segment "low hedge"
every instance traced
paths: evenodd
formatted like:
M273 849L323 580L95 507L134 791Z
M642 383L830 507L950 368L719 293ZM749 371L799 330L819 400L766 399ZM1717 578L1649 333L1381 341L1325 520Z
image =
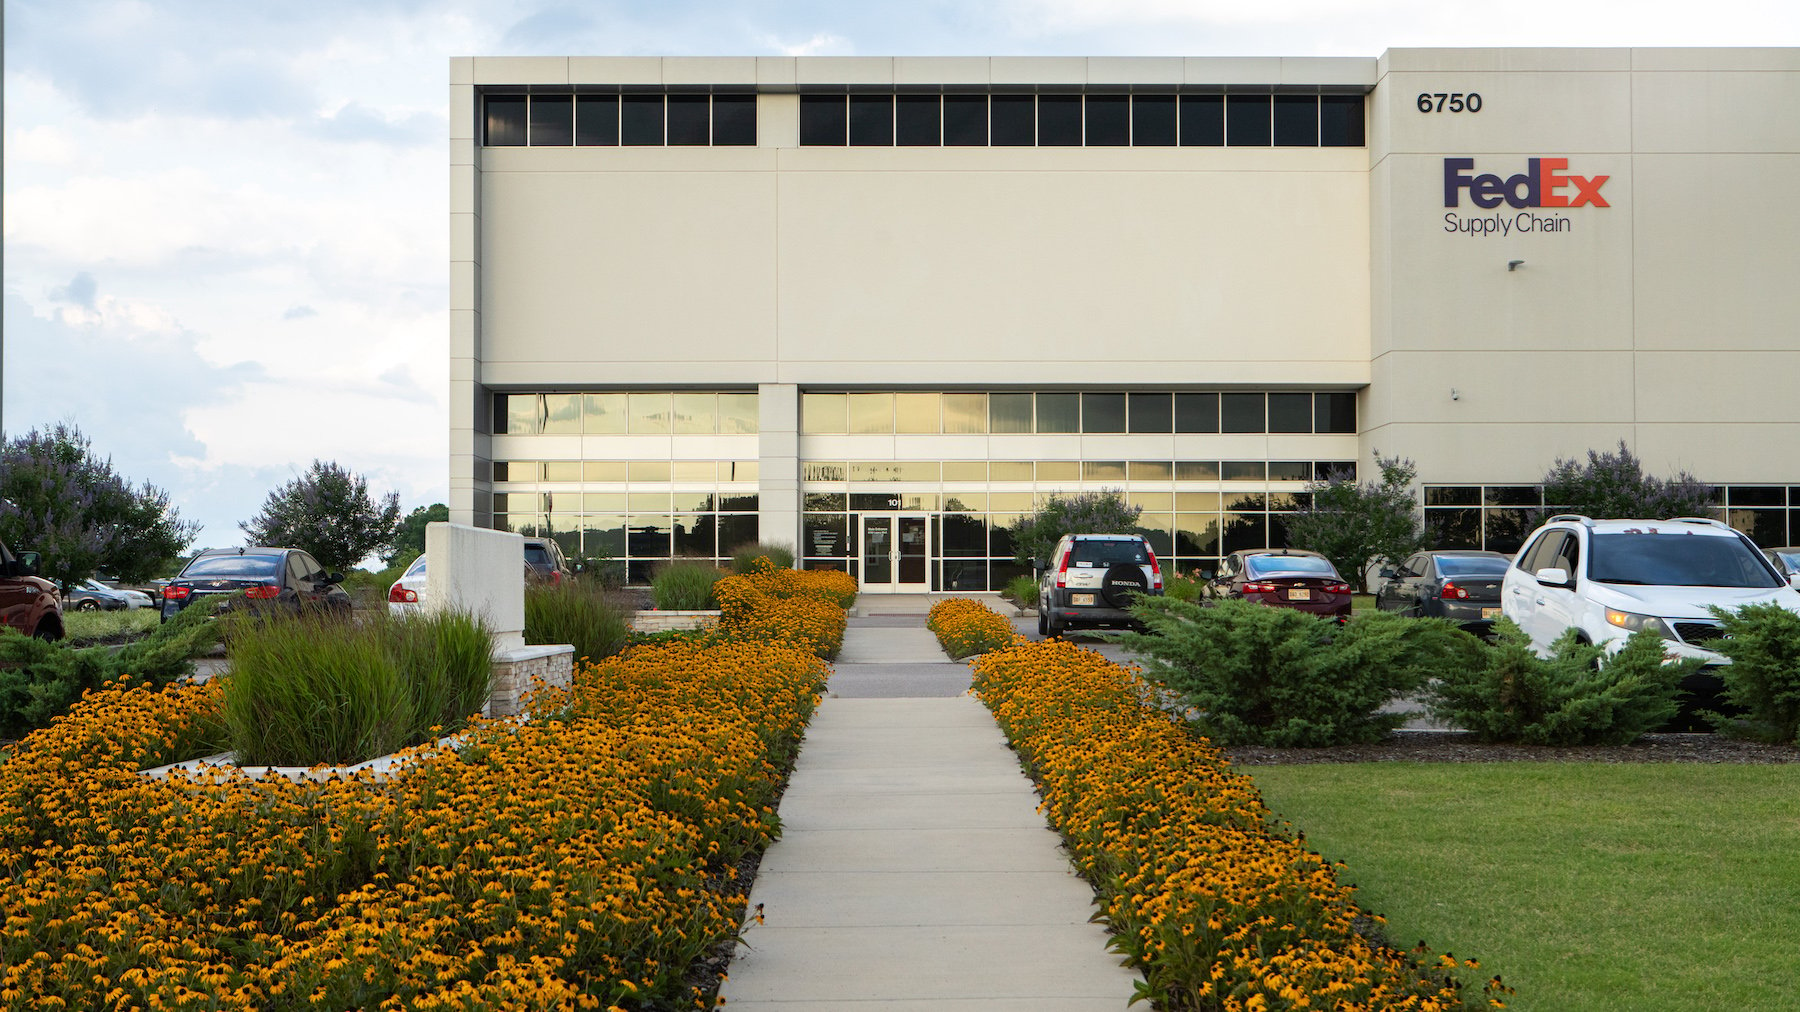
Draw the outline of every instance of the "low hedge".
M974 689L994 715L1040 788L1049 822L1062 834L1081 873L1093 883L1116 949L1145 974L1138 993L1161 1010L1415 1009L1449 1011L1468 1007L1450 970L1474 970L1476 963L1393 950L1357 931L1364 918L1381 923L1354 904L1354 888L1339 882L1336 867L1281 831L1249 779L1234 772L1216 749L1151 702L1155 690L1131 671L1066 642L1020 643L974 661ZM1489 992L1505 992L1495 980Z
M940 644L950 657L958 659L999 649L1011 644L1017 635L1010 621L978 602L970 599L948 599L935 603L927 615L926 628L935 634Z
M736 938L745 897L737 863L777 835L774 803L828 670L812 653L779 643L738 641L641 647L578 669L573 688L534 697L538 719L516 729L478 721L462 751L424 749L394 778L376 783L368 774L308 783L230 778L146 781L138 770L207 753L217 736L218 685L155 687L122 679L90 693L65 716L24 740L0 772L0 1003L88 1009L536 1009L696 1007L708 999L687 978L694 963Z

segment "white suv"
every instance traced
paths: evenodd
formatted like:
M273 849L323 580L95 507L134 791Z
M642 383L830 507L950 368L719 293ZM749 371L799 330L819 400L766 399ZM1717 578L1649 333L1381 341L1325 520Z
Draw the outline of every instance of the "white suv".
M1134 623L1129 608L1136 595L1161 595L1164 589L1162 572L1154 553L1143 537L1136 535L1075 534L1062 536L1048 560L1034 560L1039 576L1038 628L1041 635L1056 636L1075 626L1122 626Z
M1733 610L1748 604L1773 602L1800 613L1800 591L1790 586L1755 545L1737 531L1714 519L1686 517L1663 520L1594 520L1580 515L1557 515L1535 531L1512 562L1502 581L1502 612L1529 636L1533 647L1541 655L1571 627L1585 641L1615 653L1632 633L1648 627L1666 640L1667 656L1700 658L1709 669L1729 661L1706 644L1722 634L1720 623L1708 610L1709 605ZM1706 672L1695 684L1683 684L1694 695L1716 690L1717 676Z

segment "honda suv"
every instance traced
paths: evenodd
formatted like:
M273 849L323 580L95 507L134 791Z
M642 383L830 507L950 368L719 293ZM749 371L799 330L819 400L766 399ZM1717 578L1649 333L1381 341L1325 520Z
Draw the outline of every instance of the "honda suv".
M1062 536L1048 560L1033 560L1039 574L1038 626L1040 635L1055 636L1070 628L1082 626L1121 626L1134 624L1129 608L1137 595L1162 595L1164 588L1160 566L1149 544L1139 535L1074 534Z
M1708 644L1723 634L1719 620L1708 611L1710 605L1732 610L1753 603L1775 603L1800 613L1800 596L1754 544L1737 531L1714 519L1686 517L1667 520L1594 520L1580 515L1557 515L1534 532L1503 577L1502 612L1529 636L1533 649L1546 656L1553 642L1572 628L1580 639L1615 653L1633 632L1649 628L1663 638L1669 657L1702 659L1704 666L1682 684L1695 699L1683 710L1715 708L1720 684L1715 668L1729 661Z

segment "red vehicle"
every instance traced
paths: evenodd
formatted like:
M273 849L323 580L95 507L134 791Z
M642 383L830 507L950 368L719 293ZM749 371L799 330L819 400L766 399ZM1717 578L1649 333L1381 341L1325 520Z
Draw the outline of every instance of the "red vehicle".
M26 635L54 641L64 636L62 605L54 584L36 575L40 558L34 551L16 555L0 542L0 621Z
M1222 560L1220 571L1204 588L1203 595L1212 600L1239 599L1271 606L1288 608L1333 618L1341 624L1350 617L1352 606L1351 588L1328 559L1317 553L1294 549L1246 550L1233 553Z

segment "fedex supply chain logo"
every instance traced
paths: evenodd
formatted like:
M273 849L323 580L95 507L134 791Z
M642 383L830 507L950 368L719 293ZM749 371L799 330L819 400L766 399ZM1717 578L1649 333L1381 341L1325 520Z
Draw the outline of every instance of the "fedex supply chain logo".
M1610 177L1606 175L1582 176L1567 173L1568 158L1529 158L1524 172L1505 177L1492 173L1473 174L1474 158L1444 158L1444 207L1460 208L1464 193L1475 207L1490 211L1504 204L1515 210L1512 214L1465 215L1447 211L1444 216L1444 231L1474 236L1507 235L1513 232L1567 232L1573 230L1573 218L1544 209L1610 206L1600 190Z

